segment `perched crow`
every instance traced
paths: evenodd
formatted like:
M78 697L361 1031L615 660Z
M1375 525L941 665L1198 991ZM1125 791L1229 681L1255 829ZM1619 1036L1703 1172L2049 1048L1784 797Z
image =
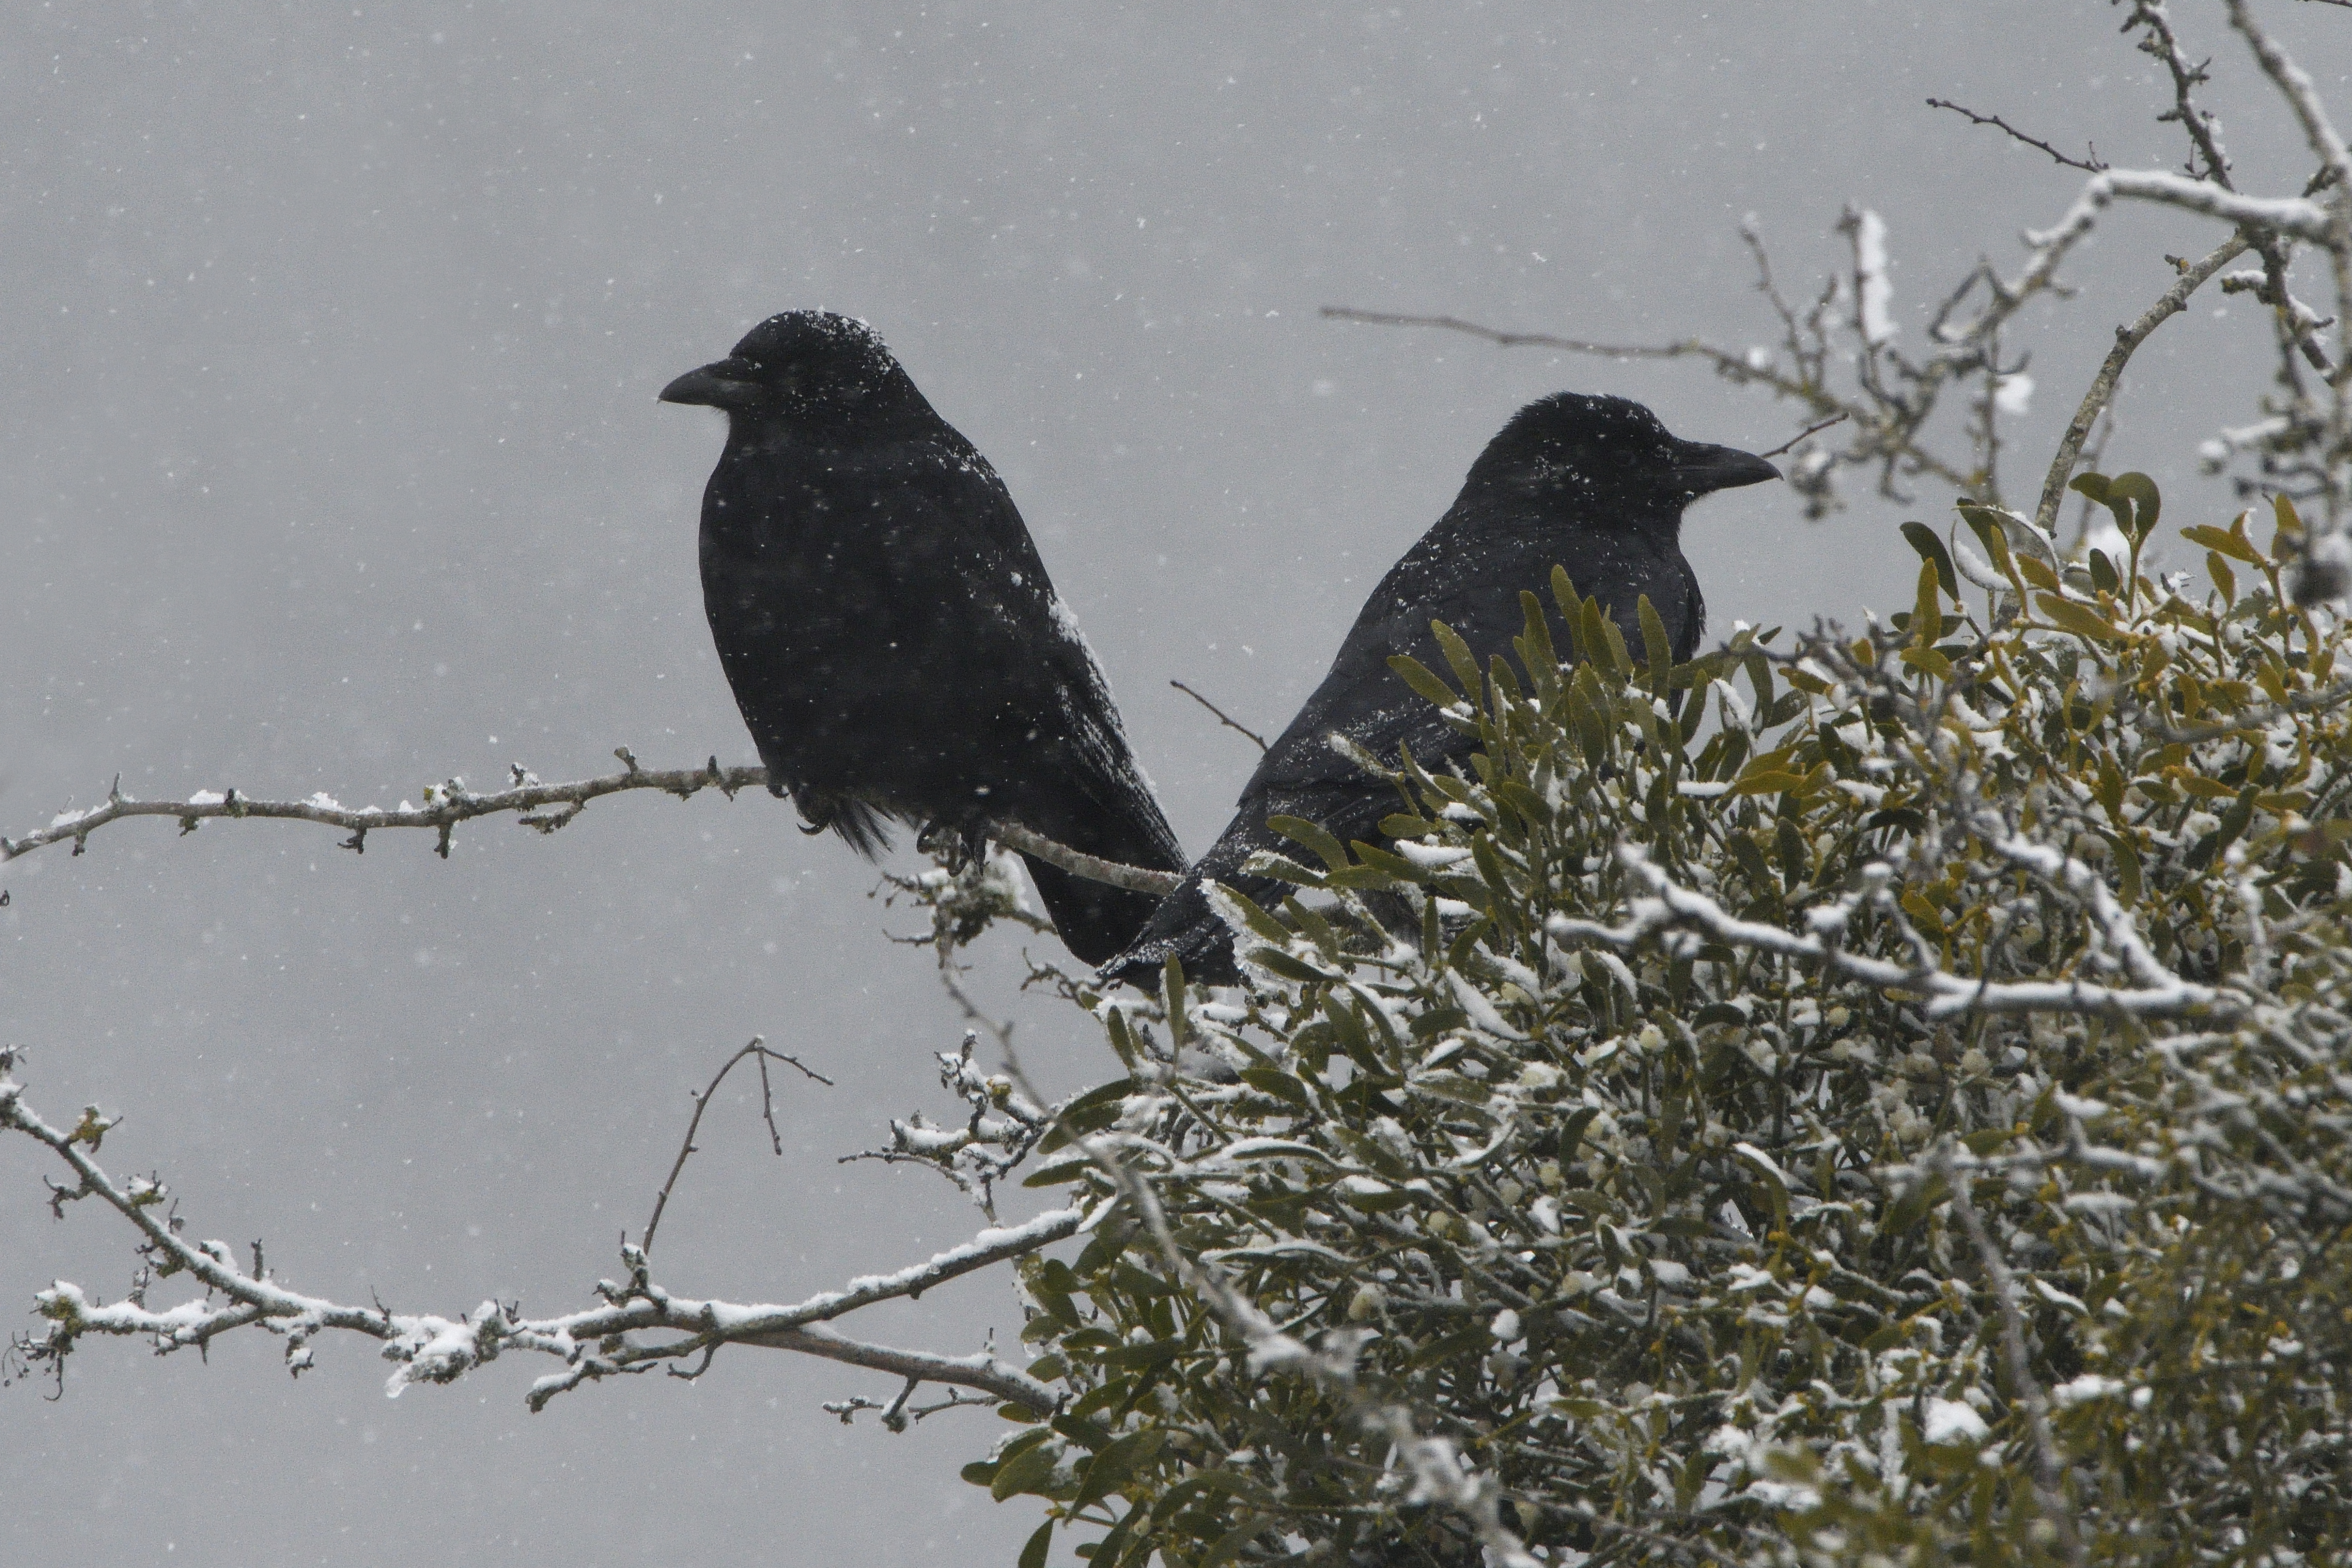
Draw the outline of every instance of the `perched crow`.
M1384 759L1409 744L1417 761L1433 769L1465 761L1475 742L1451 727L1388 666L1390 656L1423 648L1433 620L1445 622L1481 656L1503 650L1525 624L1518 593L1545 585L1555 563L1565 567L1579 591L1600 600L1636 649L1641 643L1636 605L1645 594L1663 620L1677 663L1692 657L1704 624L1704 601L1677 538L1685 505L1705 493L1780 476L1771 464L1741 451L1675 439L1646 407L1622 399L1559 392L1517 413L1475 463L1454 504L1391 570L1365 604L1329 672L1249 779L1232 824L1157 913L1140 940L1104 968L1104 977L1149 987L1172 952L1192 978L1228 984L1237 977L1229 931L1211 909L1201 883L1210 878L1257 897L1277 884L1238 872L1252 852L1286 843L1265 825L1271 815L1293 815L1320 823L1342 841L1382 841L1377 825L1398 803L1388 782L1365 774L1328 742L1335 731Z
M869 326L830 312L797 311L774 316L747 334L730 356L672 381L660 398L727 410L730 435L704 494L699 559L708 617L723 668L777 795L788 790L813 833L829 827L869 859L887 848L886 818L977 848L990 821L1013 822L1088 854L1154 869L1183 870L1182 852L1131 755L1107 685L1072 617L1057 597L1014 503L988 461L933 410ZM1030 858L1027 868L1066 946L1083 961L1097 964L1133 940L1152 914L1154 898L1091 883Z

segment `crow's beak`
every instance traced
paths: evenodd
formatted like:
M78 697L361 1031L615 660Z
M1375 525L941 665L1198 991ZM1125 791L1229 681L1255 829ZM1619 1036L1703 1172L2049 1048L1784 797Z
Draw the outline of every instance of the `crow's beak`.
M1686 443L1677 455L1675 471L1681 486L1695 496L1781 478L1780 472L1773 464L1759 456L1727 446Z
M756 399L762 390L758 380L758 367L731 356L687 372L667 384L659 394L659 401L685 404L699 404L729 409L745 406Z

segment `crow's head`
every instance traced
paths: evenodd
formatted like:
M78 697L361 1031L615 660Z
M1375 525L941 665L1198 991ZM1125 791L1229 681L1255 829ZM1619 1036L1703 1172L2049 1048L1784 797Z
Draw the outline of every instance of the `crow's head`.
M737 415L814 423L883 420L900 413L929 412L929 405L870 326L855 319L818 309L776 314L749 332L728 357L678 376L660 392L661 402L716 406Z
M1678 515L1681 506L1711 491L1779 478L1780 471L1765 460L1737 449L1678 439L1643 405L1618 397L1560 392L1538 400L1519 411L1486 447L1470 471L1469 482L1525 490L1557 490L1645 511L1665 509Z

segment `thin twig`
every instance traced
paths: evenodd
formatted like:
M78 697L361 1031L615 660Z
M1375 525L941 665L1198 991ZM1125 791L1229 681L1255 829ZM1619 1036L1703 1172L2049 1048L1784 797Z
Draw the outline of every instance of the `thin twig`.
M1801 442L1820 432L1845 421L1849 416L1847 413L1842 411L1809 427L1780 445L1757 455L1766 459L1788 453Z
M2101 412L2110 403L2122 371L2138 349L2163 322L2184 310L2189 297L2229 262L2251 248L2250 237L2241 230L2194 264L2183 264L2175 281L2131 326L2117 328L2116 340L2071 420L2047 473L2035 516L2035 523L2046 535L2053 532L2065 488L2083 448Z
M1501 348L1538 347L1598 357L1671 360L1692 357L1705 360L1735 383L1762 385L1778 394L1803 401L1815 414L1856 413L1856 407L1842 401L1813 381L1794 379L1748 359L1693 338L1666 344L1626 345L1572 339L1547 333L1501 329L1454 316L1369 311L1349 307L1325 306L1318 312L1323 318L1373 325L1439 329L1475 337ZM1925 470L1943 475L1942 465L1924 453L1908 453Z
M1433 328L1471 335L1501 348L1537 347L1606 358L1702 359L1733 384L1759 386L1801 402L1813 417L1845 414L1860 427L1856 446L1841 459L1851 463L1877 462L1882 469L1881 492L1891 495L1898 464L1906 473L1929 475L1959 489L1973 489L1976 479L1918 445L1915 438L1933 405L1932 392L1901 405L1865 385L1882 406L1878 411L1832 393L1822 376L1828 361L1824 313L1836 289L1832 288L1801 319L1774 288L1762 245L1751 230L1742 230L1759 266L1759 285L1783 319L1788 348L1798 362L1797 375L1692 338L1664 345L1614 344L1493 328L1454 316L1380 312L1328 305L1320 308L1323 318L1376 325ZM1996 308L2004 316L2029 296L2051 285L2044 276L2030 277L2018 288L2001 295ZM1964 354L1935 358L1922 373L1939 382L1969 360ZM1807 330L1822 342L1810 349L1803 339Z
M919 1423L930 1415L955 1408L987 1407L995 1401L964 1398L950 1387L947 1398L927 1406L911 1406L910 1399L921 1385L923 1378L909 1378L898 1396L887 1403L858 1395L824 1404L821 1407L848 1426L859 1410L879 1412L884 1426L894 1432L903 1432L911 1423Z
M1500 347L1547 347L1577 353L1615 358L1675 358L1695 355L1727 357L1692 340L1668 345L1622 345L1564 338L1549 333L1517 331L1497 329L1449 315L1432 315L1372 311L1346 307L1323 306L1318 313L1324 318L1375 325L1437 328L1479 338Z
M2095 147L2091 148L2085 160L2072 158L2061 152L2045 141L2028 135L2010 125L2000 115L1981 115L1958 103L1930 97L1926 101L1929 107L1952 110L1961 114L1976 124L1997 127L2020 142L2043 152L2062 165L2095 173L2105 170L2110 166L2097 158Z
M977 1066L974 1058L979 1031L967 1028L959 1051L936 1053L941 1087L968 1104L971 1113L963 1129L940 1128L919 1113L907 1120L891 1119L891 1146L838 1156L837 1164L873 1160L890 1165L919 1163L961 1189L993 1221L997 1217L993 1200L993 1185L1020 1166L1054 1123L1051 1113L1017 1093L1007 1093L1003 1082ZM939 971L950 994L972 1019L985 1021L955 980L956 967L943 964Z
M1236 731L1255 744L1262 753L1268 749L1268 744L1261 735L1238 723L1210 700L1181 680L1171 679L1169 685L1192 698L1210 712L1224 726Z
M639 1250L650 1255L657 1226L677 1180L691 1155L698 1150L693 1140L703 1115L720 1083L739 1062L751 1056L758 1060L761 1084L762 1110L775 1155L781 1156L784 1151L775 1121L766 1062L772 1059L791 1064L811 1079L833 1088L833 1081L788 1054L766 1049L763 1037L756 1036L731 1055L700 1094L691 1094L695 1107L679 1150L638 1244Z

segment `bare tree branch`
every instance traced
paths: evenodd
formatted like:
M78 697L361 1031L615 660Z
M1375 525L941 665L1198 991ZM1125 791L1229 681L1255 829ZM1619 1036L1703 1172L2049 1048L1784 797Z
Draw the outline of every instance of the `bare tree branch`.
M1839 226L1851 241L1852 260L1803 310L1780 293L1759 239L1743 229L1759 264L1759 283L1781 323L1785 361L1761 349L1740 354L1693 339L1661 344L1622 344L1494 328L1450 315L1414 315L1326 307L1326 318L1458 331L1503 347L1536 347L1610 358L1702 359L1728 380L1800 400L1812 419L1842 413L1854 421L1852 440L1834 447L1808 447L1790 464L1789 477L1816 517L1836 505L1832 475L1842 466L1876 468L1881 495L1909 500L1897 478L1924 475L1998 507L1999 416L2021 413L2004 394L2024 365L2002 363L2002 332L2032 297L2059 291L2058 267L2115 200L2146 201L2217 217L2238 227L2239 237L2213 254L2224 260L2251 247L2263 259L2258 296L2272 308L2284 344L2329 381L2335 405L2324 415L2291 375L2273 419L2222 436L2219 462L2243 447L2262 450L2264 475L2326 494L2335 521L2344 488L2334 474L2352 451L2352 163L2310 78L2255 25L2246 0L2228 0L2231 18L2293 110L2321 169L2300 195L2271 197L2238 192L2216 120L2194 100L2209 72L2184 51L2160 0L2135 0L2124 31L2140 34L2138 47L2162 62L2172 78L2172 106L2158 118L2180 122L2190 141L2185 172L2112 169L2095 156L2076 160L1994 116L1937 98L1927 101L2000 131L2091 176L2058 225L2026 235L2027 263L2011 278L1980 263L1947 298L1927 327L1932 350L1916 361L1896 349L1882 309L1886 287L1871 214L1850 211ZM2210 257L2193 266L2149 314L2125 329L2075 418L2035 511L2045 531L2055 523L2056 501L2130 354L2220 264ZM1923 436L1945 388L1961 381L1981 384L1968 427L1973 461L1941 457ZM2285 276L2294 242L2323 246L2336 271L2339 308L2329 319L2292 298ZM2331 359L2317 333L2332 321L2344 346ZM1851 367L1856 392L1831 384L1842 367ZM1864 301L1874 294L1882 306L1874 325ZM1981 288L1982 300L1965 317L1961 308ZM2346 547L2345 579L2352 581L2352 546Z
M1766 295L1781 324L1786 369L1766 350L1737 353L1692 339L1666 345L1628 346L1495 329L1451 316L1414 316L1326 307L1326 317L1389 325L1428 326L1467 333L1503 347L1535 346L1607 357L1700 358L1734 384L1761 386L1802 403L1811 420L1851 419L1853 437L1843 447L1801 453L1788 477L1807 500L1809 516L1820 516L1834 505L1829 474L1839 465L1875 468L1881 496L1904 502L1911 498L1898 480L1923 475L1997 505L1991 464L1993 426L2003 381L2023 368L2000 361L2000 333L2027 300L2057 288L2056 271L2062 260L2091 227L2098 207L2080 204L2055 230L2028 236L2028 266L2013 279L2004 279L1986 263L1973 269L1934 315L1927 329L1932 348L1916 361L1894 348L1892 329L1866 319L1865 297L1883 302L1888 281L1874 245L1864 243L1872 214L1850 209L1839 224L1852 253L1847 271L1833 277L1811 306L1801 311L1778 290L1762 242L1751 228L1741 229L1758 265L1758 289ZM1972 430L1979 451L1972 464L1951 460L1925 444L1923 435L1948 386L1977 377L1985 382L1979 418ZM1851 366L1858 395L1833 391L1831 379L1843 366ZM1963 302L1981 288L1985 301L1971 318L1954 324ZM1851 350L1836 340L1846 334L1856 340Z
M236 790L198 792L184 801L135 800L121 793L119 776L104 805L58 814L47 826L15 839L0 837L0 863L69 838L81 854L89 833L114 821L134 817L173 817L187 833L207 820L257 818L307 821L352 831L342 846L363 853L366 834L378 830L425 829L438 831L437 852L446 859L455 826L478 818L513 812L520 824L551 833L572 821L591 800L631 789L657 789L687 800L707 788L716 788L731 800L740 789L768 787L768 772L761 767L722 768L714 756L704 767L657 771L643 768L627 747L615 750L627 768L622 773L567 783L545 784L517 765L511 788L488 793L472 792L458 777L426 788L425 806L347 808L323 791L300 801L258 800ZM1071 848L1014 823L991 823L986 831L1001 843L1083 878L1133 891L1165 895L1182 881L1176 873L1114 862Z
M2255 57L2294 112L2309 146L2339 183L2352 177L2352 151L2332 123L2312 79L2256 23L2245 0L2226 0L2231 24L2246 39Z
M950 1181L994 1221L993 1186L1024 1161L1055 1123L1052 1112L1012 1089L1002 1077L982 1068L975 1060L978 1031L967 1029L960 1051L936 1053L941 1086L965 1103L971 1113L965 1127L954 1130L939 1126L921 1114L890 1121L890 1146L840 1156L839 1164L864 1161L926 1166ZM940 971L950 995L972 1019L999 1027L983 1018L954 979L953 967L943 963Z
M1918 445L1913 438L1932 402L1926 399L1910 411L1876 408L1832 393L1820 373L1830 359L1827 349L1809 350L1804 338L1823 336L1822 311L1830 294L1801 318L1773 290L1769 264L1754 234L1742 230L1759 258L1759 289L1770 295L1785 326L1785 343L1800 367L1795 376L1780 370L1767 357L1734 352L1693 339L1663 345L1609 344L1545 333L1501 329L1453 316L1380 312L1328 305L1320 308L1323 318L1376 325L1435 328L1476 337L1502 348L1534 347L1605 358L1701 359L1735 384L1756 384L1803 403L1820 429L1849 418L1858 425L1857 445L1847 461L1884 460L1887 487L1897 462L1964 489L1973 487L1974 478Z
M2286 100L2303 130L2307 144L2321 162L2321 175L2312 185L2333 188L2331 234L2323 241L2330 255L2337 297L2338 366L2352 367L2352 152L2327 114L2310 77L2261 28L2243 0L2227 0L2231 24L2246 40L2264 71ZM2332 437L2339 447L2352 434L2352 415L2347 409L2343 371L2330 377L2337 392ZM2270 283L2286 310L2283 267L2273 267Z
M1958 103L1930 97L1926 101L1929 107L1952 110L1964 116L1975 124L1995 126L2018 141L2043 152L2060 164L2089 172L2097 172L2110 167L2096 156L2095 148L2090 149L2086 159L2075 159L2063 154L2045 141L2030 136L2010 125L2000 115L1981 115Z
M1695 355L1738 364L1737 359L1693 340L1664 345L1623 345L1566 338L1549 333L1505 330L1452 316L1370 311L1349 307L1325 306L1318 311L1322 318L1376 325L1437 328L1478 337L1499 347L1543 347L1599 357L1669 359Z
M2221 141L2218 120L2194 103L2193 90L2210 78L2206 66L2191 64L2173 31L2166 6L2145 0L2135 0L2135 10L2126 26L2146 30L2139 48L2165 63L2174 87L2174 108L2162 117L2180 123L2192 142L2185 171L2193 178L2206 179L2232 191L2231 165ZM2282 308L2282 323L2296 337L2308 361L2323 375L2329 374L2328 360L2314 331L2294 319L2287 299L2285 275L2289 264L2285 249L2274 235L2258 232L2250 236L2263 261L2264 298ZM2265 37L2255 46L2258 57L2268 41Z
M944 1410L985 1405L990 1401L965 1399L951 1388L947 1398L927 1406L917 1406L910 1404L912 1396L919 1388L923 1379L910 1376L898 1396L886 1403L857 1396L824 1404L822 1408L840 1418L844 1425L851 1425L856 1412L867 1410L877 1412L884 1426L893 1431L903 1432L908 1426Z
M2174 108L2158 118L2179 123L2192 144L2184 170L2190 178L2213 181L2228 189L2235 189L2230 179L2231 165L2221 144L2215 117L2194 103L2194 89L2210 79L2205 65L2191 63L2172 29L2167 6L2159 0L2133 0L2133 12L2125 22L2123 31L2140 29L2146 33L2137 47L2165 63L2173 84Z
M1726 350L1694 339L1661 345L1611 344L1545 333L1501 329L1453 316L1369 311L1348 307L1324 306L1318 313L1326 319L1386 326L1434 328L1476 337L1502 348L1536 347L1605 358L1703 359L1731 380L1765 385L1776 392L1805 401L1816 415L1850 414L1857 413L1816 385L1787 376L1746 356Z

